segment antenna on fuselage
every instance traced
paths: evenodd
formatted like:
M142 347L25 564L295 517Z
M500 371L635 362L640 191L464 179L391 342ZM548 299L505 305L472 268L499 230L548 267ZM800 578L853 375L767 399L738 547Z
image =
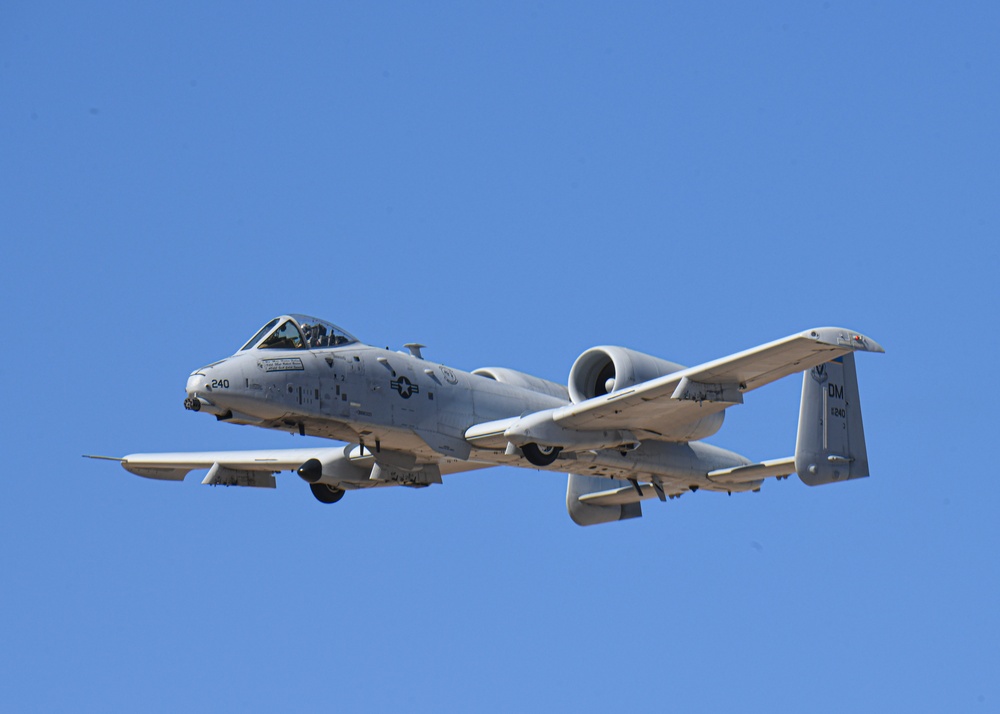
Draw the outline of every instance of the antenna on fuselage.
M424 359L422 355L421 349L427 346L419 343L408 343L403 346L408 349L411 355L419 359Z

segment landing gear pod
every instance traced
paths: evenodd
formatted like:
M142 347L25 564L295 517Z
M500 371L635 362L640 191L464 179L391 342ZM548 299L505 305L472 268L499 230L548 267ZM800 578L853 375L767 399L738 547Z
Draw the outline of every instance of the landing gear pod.
M342 451L338 450L321 458L310 458L303 463L296 470L297 475L311 485L320 484L325 484L336 487L343 481L351 481L366 480L371 470L359 467L352 463L346 452L352 448L357 448L349 445Z

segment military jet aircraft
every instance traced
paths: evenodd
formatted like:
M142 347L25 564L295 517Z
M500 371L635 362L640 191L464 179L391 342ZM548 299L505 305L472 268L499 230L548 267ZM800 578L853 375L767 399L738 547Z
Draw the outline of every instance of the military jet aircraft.
M855 331L830 327L812 329L691 368L622 347L600 346L585 351L572 365L566 386L506 368L482 368L469 373L424 359L421 344L407 344L403 353L366 345L336 325L305 315L287 314L269 321L233 355L194 371L187 380L185 407L223 421L345 441L345 446L266 450L131 454L117 459L128 472L153 479L182 480L191 470L208 469L204 484L274 488L279 471L295 471L321 503L336 503L349 491L388 486L424 487L442 482L442 476L501 464L568 473L566 507L574 523L588 525L640 517L642 500L654 498L664 501L698 490L729 493L759 490L765 477L786 478L794 472L810 487L869 476L854 352L885 352L875 341ZM759 463L702 441L720 431L727 408L743 403L745 393L797 372L804 372L795 455Z

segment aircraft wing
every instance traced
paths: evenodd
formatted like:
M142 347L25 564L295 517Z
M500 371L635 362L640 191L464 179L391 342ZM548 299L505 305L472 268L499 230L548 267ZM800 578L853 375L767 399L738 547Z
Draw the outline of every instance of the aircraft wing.
M203 469L213 469L215 473L210 472L203 483L227 483L223 478L235 474L247 481L256 481L260 483L232 483L227 485L256 485L273 487L273 474L285 470L295 470L308 460L330 458L344 451L343 447L317 448L229 451L150 453L131 454L121 458L103 457L90 457L119 461L124 469L136 475L156 479L180 481L192 470ZM222 477L216 481L213 476Z
M842 328L825 327L809 330L757 347L645 382L622 390L557 409L552 417L560 427L592 431L617 429L651 433L669 438L672 433L683 432L683 427L701 418L743 402L742 394L794 373L801 372L854 351L885 352L879 344L862 334Z
M354 444L332 447L229 451L141 453L121 457L87 456L92 458L119 462L126 471L147 478L182 482L191 470L209 469L202 483L209 485L244 486L272 488L276 486L274 474L283 471L296 471L310 461L318 461L327 475L337 474L344 482L338 485L355 489L361 481L365 486L388 485L385 481L422 482L440 483L440 475L482 468L489 464L448 457L429 463L418 464L412 454L383 450L377 455Z

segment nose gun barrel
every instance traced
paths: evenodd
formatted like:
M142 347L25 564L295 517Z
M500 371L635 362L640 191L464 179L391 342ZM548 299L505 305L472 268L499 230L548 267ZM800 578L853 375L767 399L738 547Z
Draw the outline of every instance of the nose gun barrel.
M226 414L228 409L217 404L206 396L213 394L213 386L223 384L228 385L229 380L224 378L221 374L214 374L219 371L212 365L192 372L187 381L186 388L187 396L184 401L184 407L189 410L197 412L202 411L218 416Z

